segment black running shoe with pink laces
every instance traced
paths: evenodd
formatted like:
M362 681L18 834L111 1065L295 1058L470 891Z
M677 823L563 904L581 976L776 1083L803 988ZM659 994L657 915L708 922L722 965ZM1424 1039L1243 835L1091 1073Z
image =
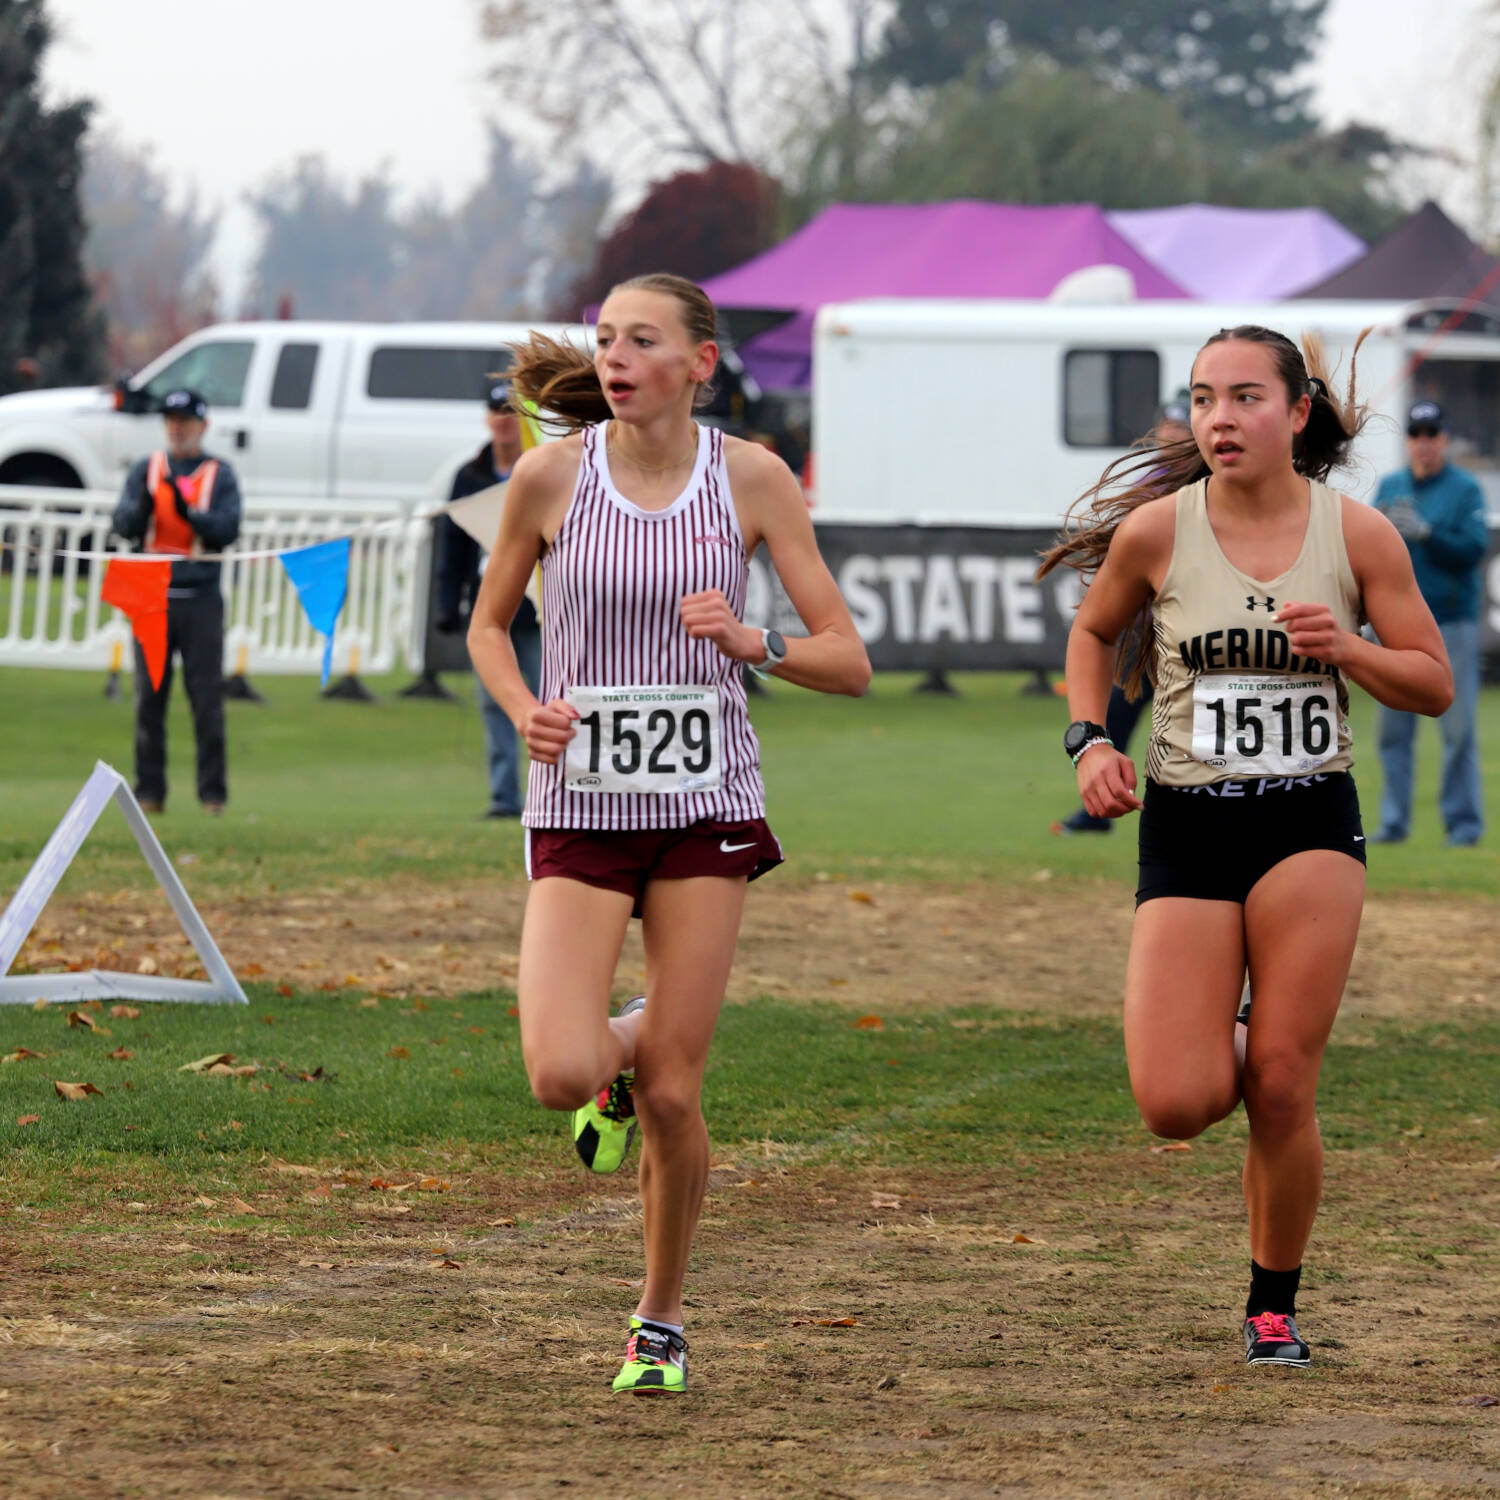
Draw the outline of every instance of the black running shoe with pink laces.
M1310 1365L1310 1348L1300 1337L1294 1317L1287 1314L1264 1312L1246 1318L1244 1325L1247 1365L1265 1364L1305 1368Z

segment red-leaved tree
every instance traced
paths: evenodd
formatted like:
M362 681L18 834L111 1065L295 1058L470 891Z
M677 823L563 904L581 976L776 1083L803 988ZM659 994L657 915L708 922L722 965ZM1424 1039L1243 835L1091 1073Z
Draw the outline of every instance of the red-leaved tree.
M749 164L716 161L701 170L680 172L652 186L641 204L600 243L592 268L575 283L563 304L551 311L559 319L579 318L585 308L601 302L613 285L636 275L666 271L700 281L737 266L770 246L776 239L778 191L775 181Z

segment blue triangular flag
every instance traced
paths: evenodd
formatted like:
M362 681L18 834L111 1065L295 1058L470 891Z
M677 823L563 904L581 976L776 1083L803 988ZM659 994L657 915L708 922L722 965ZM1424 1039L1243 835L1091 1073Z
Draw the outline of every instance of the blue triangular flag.
M312 626L325 635L321 682L326 686L330 673L334 630L346 599L351 545L350 538L345 537L283 552L281 560Z

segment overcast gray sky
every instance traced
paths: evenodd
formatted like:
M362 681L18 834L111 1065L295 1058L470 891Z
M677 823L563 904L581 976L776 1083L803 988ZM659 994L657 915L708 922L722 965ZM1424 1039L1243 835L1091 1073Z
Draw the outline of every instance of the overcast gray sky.
M435 189L450 203L460 198L482 168L484 118L525 132L485 77L473 0L255 0L254 7L225 0L49 0L60 37L49 58L48 83L55 96L87 95L98 104L97 121L128 142L147 143L224 215L216 259L228 306L234 307L254 246L252 217L243 207L242 194L305 152L321 151L339 174L354 178L389 162L395 181L412 195ZM1332 123L1357 117L1467 156L1472 144L1487 51L1479 45L1489 0L1331 0L1323 50L1312 73L1320 106ZM1432 195L1473 225L1470 182L1464 165L1429 164L1412 174L1409 189Z

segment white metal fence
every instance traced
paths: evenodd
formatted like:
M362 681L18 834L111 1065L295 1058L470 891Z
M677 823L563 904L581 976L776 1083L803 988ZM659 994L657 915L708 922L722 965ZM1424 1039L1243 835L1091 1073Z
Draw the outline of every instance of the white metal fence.
M321 668L322 646L278 557L245 555L303 546L352 534L348 594L334 639L333 668L336 673L384 673L401 662L414 671L421 666L432 527L429 519L393 519L389 507L319 500L247 500L238 544L222 560L226 672L315 675ZM105 670L128 669L133 663L129 620L98 597L107 561L68 555L79 551L125 551L108 533L116 496L103 492L0 485L0 665Z

